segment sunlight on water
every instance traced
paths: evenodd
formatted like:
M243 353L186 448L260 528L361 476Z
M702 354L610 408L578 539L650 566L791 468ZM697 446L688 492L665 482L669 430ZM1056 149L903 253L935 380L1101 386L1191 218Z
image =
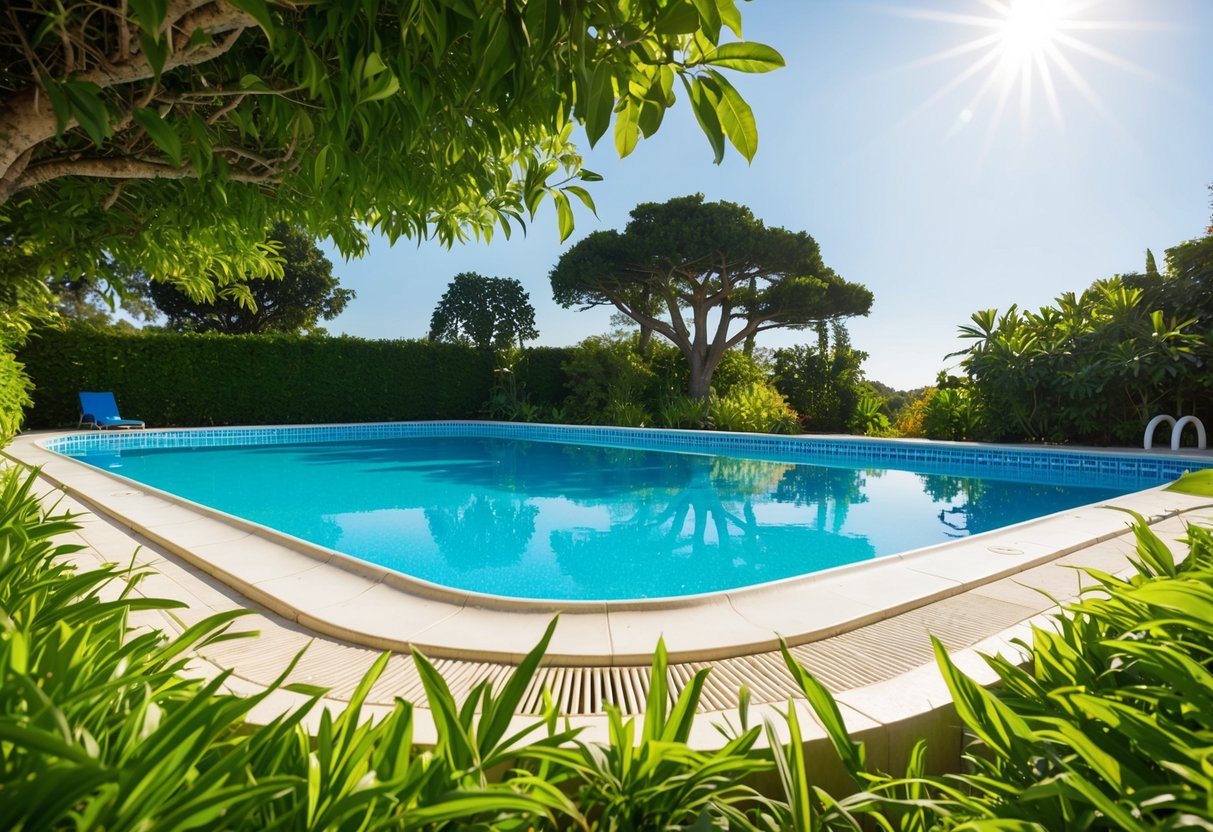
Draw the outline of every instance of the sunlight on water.
M686 595L768 582L942 542L1100 500L1140 488L1008 481L830 463L825 465L516 440L465 438L399 438L366 441L174 450L132 450L83 460L149 485L406 574L451 587L516 597L598 600Z

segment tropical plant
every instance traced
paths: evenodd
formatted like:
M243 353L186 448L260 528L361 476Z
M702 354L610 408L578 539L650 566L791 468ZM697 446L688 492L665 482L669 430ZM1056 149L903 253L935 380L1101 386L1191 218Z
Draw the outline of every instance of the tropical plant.
M797 328L869 312L873 295L863 286L845 281L823 264L817 243L807 233L766 226L746 207L728 202L706 202L701 194L641 205L632 210L625 231L595 231L565 252L549 275L555 300L564 307L610 305L678 347L689 371L688 394L702 399L710 395L714 372L726 353L761 332L777 328ZM655 303L662 316L653 311Z
M922 432L927 438L959 441L979 438L983 427L981 412L971 389L967 387L943 387L935 389L934 393L924 401L921 419Z
M888 416L884 411L885 404L882 398L869 394L864 394L858 400L848 426L851 432L871 436L888 436L892 431Z
M680 428L698 429L714 427L711 418L711 402L683 395L670 397L658 409L657 416L660 426L668 428Z
M166 316L168 329L179 332L215 332L234 335L273 332L315 334L324 333L318 321L332 319L339 315L356 295L354 291L340 287L338 278L332 274L333 264L310 237L301 230L280 222L274 226L265 243L281 258L282 277L248 281L248 297L217 297L210 301L198 301L172 284L154 281L148 286L151 298L158 310Z
M660 640L654 655L644 713L638 733L635 718L624 718L618 706L608 704L609 742L606 746L576 741L574 748L560 748L549 745L524 749L522 756L548 765L547 772L561 774L553 783L574 792L576 806L602 830L617 830L701 828L753 828L746 815L761 798L742 778L771 769L769 763L752 752L762 730L757 726L742 729L715 752L696 751L688 745L691 729L708 669L698 670L671 703L664 642Z
M962 354L962 365L971 379L973 396L981 410L983 433L994 439L1027 439L1100 443L1138 441L1145 423L1158 412L1183 410L1185 393L1193 384L1210 385L1205 368L1213 357L1213 342L1201 335L1190 318L1168 318L1163 311L1143 306L1144 292L1117 279L1100 281L1079 295L1068 292L1037 312L1021 311L1015 305L1000 315L992 309L973 314L972 325L961 327L961 336L974 342Z
M717 430L792 434L800 432L800 425L796 414L774 387L766 383L753 383L732 388L725 396L711 398L710 413L712 423Z
M522 348L524 340L533 340L539 336L535 326L535 311L529 300L529 296L517 279L486 277L473 272L457 274L440 299L432 315L429 334L430 340L466 343L484 350Z
M868 766L861 745L850 738L834 701L824 687L785 651L785 659L860 792L835 804L800 778L789 778L788 806L817 805L855 817L864 816L885 830L1076 830L1213 829L1213 778L1205 762L1213 733L1210 663L1213 646L1213 533L1203 527L1187 526L1187 556L1180 562L1139 516L1135 518L1136 553L1133 576L1124 579L1096 570L1085 570L1095 583L1048 626L1034 626L1026 660L986 657L1001 683L988 691L961 672L937 639L934 652L960 718L973 738L966 774L924 777L920 743L904 776L894 777ZM799 828L821 828L812 815Z
M643 405L626 398L613 398L608 402L601 415L599 423L618 426L633 427L644 427L651 423L652 418Z
M529 401L524 387L519 378L519 367L526 353L519 347L510 347L499 351L495 355L494 381L488 400L483 409L486 415L491 419L528 422L538 421L542 412L542 407Z

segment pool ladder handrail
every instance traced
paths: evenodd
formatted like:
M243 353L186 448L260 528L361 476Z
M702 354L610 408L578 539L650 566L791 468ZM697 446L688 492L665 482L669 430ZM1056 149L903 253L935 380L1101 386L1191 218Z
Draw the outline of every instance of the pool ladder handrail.
M1153 436L1156 429L1162 422L1169 422L1172 428L1171 437L1171 450L1179 450L1183 430L1189 424L1193 424L1197 432L1197 448L1204 451L1207 446L1206 431L1202 421L1193 415L1184 416L1177 421L1174 417L1164 414L1154 417L1146 427L1143 439L1143 449L1151 449L1153 445Z

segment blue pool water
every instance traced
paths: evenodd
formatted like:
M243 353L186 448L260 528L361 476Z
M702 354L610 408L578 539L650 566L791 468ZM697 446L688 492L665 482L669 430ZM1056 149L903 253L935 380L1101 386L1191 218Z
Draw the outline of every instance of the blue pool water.
M474 436L407 436L226 447L108 447L67 451L97 467L397 571L449 587L523 598L599 600L677 596L741 587L809 573L963 537L1144 488L1166 478L1042 470L991 471L927 461L914 464L831 459L789 461L788 452L770 451L757 458Z

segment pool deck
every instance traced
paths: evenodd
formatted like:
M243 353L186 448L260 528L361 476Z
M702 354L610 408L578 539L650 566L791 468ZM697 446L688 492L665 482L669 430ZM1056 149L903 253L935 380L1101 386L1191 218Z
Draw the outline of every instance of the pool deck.
M13 461L42 468L41 492L77 514L81 529L65 537L85 548L71 557L82 565L134 562L154 569L135 589L144 596L184 600L187 609L139 614L139 622L176 632L217 611L252 609L237 627L260 632L260 638L226 641L199 649L194 668L206 676L230 669L227 687L238 694L263 690L305 646L307 650L289 680L329 688L326 703L338 708L382 651L396 652L370 695L372 710L389 708L395 696L423 703L424 693L408 652L413 647L433 660L459 699L484 678L499 680L534 646L556 612L560 617L550 650L517 718L539 713L543 686L573 723L605 737L604 705L612 702L631 714L642 711L651 654L660 636L668 648L675 691L701 667L713 668L699 709L713 718L697 720L693 742L706 747L722 742L711 722L728 718L743 684L751 691L757 720L793 705L813 725L778 652L779 639L836 694L848 725L881 759L900 760L917 737L939 737L932 752L952 758L960 748L959 732L927 635L939 637L963 669L984 684L995 680L978 652L1018 655L1013 639L1029 637L1032 625L1046 625L1053 601L1073 598L1088 580L1075 566L1123 572L1133 547L1126 514L1100 506L1078 508L959 541L749 589L651 602L526 602L436 588L166 495L48 452L34 442L62 434L49 432L19 436L3 453ZM1213 523L1211 501L1154 488L1110 501L1110 505L1139 512L1176 551L1186 522ZM280 689L261 703L253 717L267 719L302 702L302 696Z

